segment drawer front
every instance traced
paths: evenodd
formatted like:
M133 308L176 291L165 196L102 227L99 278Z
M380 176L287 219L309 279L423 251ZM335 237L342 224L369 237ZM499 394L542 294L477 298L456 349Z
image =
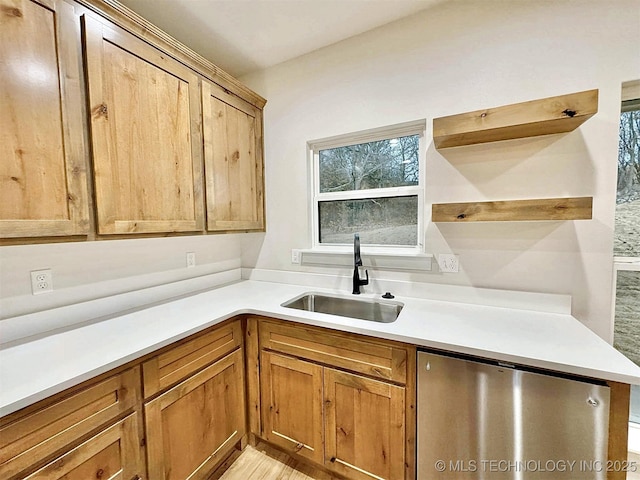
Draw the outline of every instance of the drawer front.
M138 414L134 413L104 430L75 448L53 460L37 471L25 478L25 480L76 480L99 479L117 479L130 480L143 478L144 472L140 443L138 439Z
M242 345L242 329L240 321L236 321L194 338L150 359L143 364L144 392L145 399L171 386L188 377L197 371L227 354Z
M297 324L292 325L262 320L259 328L260 348L267 349L280 352L367 375L404 384L407 377L406 370L407 350L383 341L363 340L352 334L328 332L324 329Z
M0 478L10 478L67 446L79 438L133 408L141 400L140 387L140 368L136 367L82 390L46 407L11 421L0 428Z

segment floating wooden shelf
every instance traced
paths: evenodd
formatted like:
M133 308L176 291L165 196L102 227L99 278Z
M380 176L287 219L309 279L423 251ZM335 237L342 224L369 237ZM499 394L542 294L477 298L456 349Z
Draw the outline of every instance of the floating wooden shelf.
M593 197L577 197L573 198L560 198L502 201L436 204L432 205L432 222L468 222L491 221L528 221L561 220L583 220L592 218Z
M433 119L433 135L436 148L444 148L559 133L571 132L598 111L598 89L552 97L439 118Z

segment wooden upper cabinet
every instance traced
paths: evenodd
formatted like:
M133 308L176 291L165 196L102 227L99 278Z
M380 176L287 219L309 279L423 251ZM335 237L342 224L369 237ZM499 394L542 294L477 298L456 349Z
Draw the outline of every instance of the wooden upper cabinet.
M87 234L89 229L88 216L86 169L87 161L83 133L80 55L77 48L80 38L79 26L71 5L59 0L0 0L0 237L37 237Z
M264 221L262 129L262 111L236 96L229 93L219 86L203 81L202 92L205 166L207 198L207 227L208 231L264 230Z
M203 203L199 79L194 72L148 44L119 28L84 15L84 28L91 139L93 150L94 184L98 234L159 233L204 230L204 207Z

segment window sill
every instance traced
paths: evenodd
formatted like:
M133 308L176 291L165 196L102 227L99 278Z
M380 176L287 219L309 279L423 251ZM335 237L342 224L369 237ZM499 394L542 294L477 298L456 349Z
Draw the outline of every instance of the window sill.
M640 271L640 257L614 257L614 268L617 272L619 270L632 271Z
M361 247L362 266L375 270L379 269L386 270L431 271L433 254L420 253L417 249L405 248L394 250L389 248ZM305 265L328 266L338 266L353 267L354 261L353 247L339 247L324 247L312 249L300 249L301 259L301 264Z

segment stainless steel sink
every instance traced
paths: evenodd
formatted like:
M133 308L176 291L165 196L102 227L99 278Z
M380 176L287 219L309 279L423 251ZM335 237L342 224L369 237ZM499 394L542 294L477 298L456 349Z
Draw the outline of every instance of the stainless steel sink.
M283 307L291 308L313 312L322 313L365 320L384 323L391 323L395 321L403 308L403 304L399 302L383 301L364 299L358 299L333 296L315 293L306 293L282 304Z

